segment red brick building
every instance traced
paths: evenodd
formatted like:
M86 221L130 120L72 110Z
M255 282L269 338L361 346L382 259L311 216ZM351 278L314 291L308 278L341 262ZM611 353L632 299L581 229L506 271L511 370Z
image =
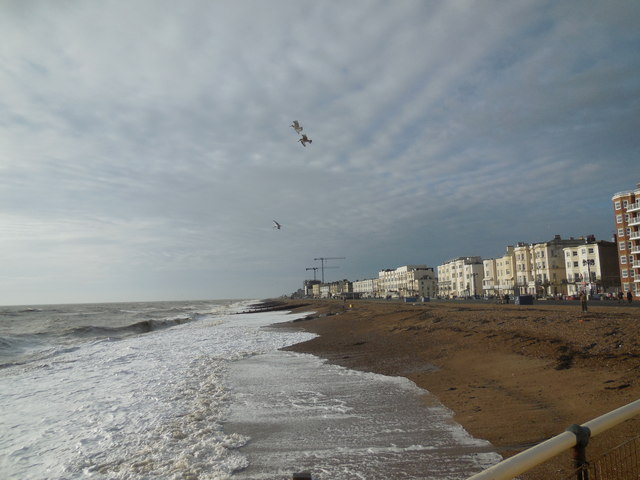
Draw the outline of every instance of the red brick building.
M634 300L640 300L640 184L637 185L635 190L616 193L612 198L614 210L615 230L615 239L617 247L620 270L620 279L622 290L625 295L630 291L633 295Z

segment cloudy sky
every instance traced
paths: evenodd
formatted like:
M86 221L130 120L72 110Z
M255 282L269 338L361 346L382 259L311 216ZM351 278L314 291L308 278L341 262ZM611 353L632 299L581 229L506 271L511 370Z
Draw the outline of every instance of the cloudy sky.
M610 241L614 228L610 196L640 183L640 3L636 1L441 1L307 0L61 1L2 0L0 12L0 304L269 297L295 291L320 263L316 257L346 257L326 263L325 280L372 278L381 269L416 263L434 266L457 256L499 257L509 244L591 234ZM290 124L297 118L313 143L303 148ZM284 226L274 231L273 218Z

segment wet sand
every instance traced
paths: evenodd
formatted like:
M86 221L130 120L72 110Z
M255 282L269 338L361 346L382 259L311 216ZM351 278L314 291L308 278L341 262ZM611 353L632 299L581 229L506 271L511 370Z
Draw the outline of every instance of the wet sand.
M589 313L581 313L579 303L558 306L544 305L542 301L532 306L438 302L422 304L361 301L315 301L298 308L313 312L303 320L282 324L283 328L295 328L319 334L316 339L287 348L294 351L313 354L348 368L408 378L433 394L454 413L454 419L475 437L489 440L504 457L509 456L564 431L570 425L583 423L640 398L640 309L632 307L590 305ZM640 418L636 418L611 431L591 439L587 454L592 458L640 432ZM571 462L569 453L521 478L535 479L567 472Z

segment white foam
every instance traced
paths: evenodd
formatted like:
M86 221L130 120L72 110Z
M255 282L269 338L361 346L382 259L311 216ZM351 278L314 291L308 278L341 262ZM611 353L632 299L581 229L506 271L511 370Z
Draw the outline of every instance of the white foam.
M229 377L234 397L225 429L252 436L252 440L239 450L249 459L249 467L233 476L239 479L285 478L297 471L310 470L315 478L336 480L357 478L376 479L401 478L424 478L439 479L462 478L481 469L498 458L495 453L486 453L491 447L487 442L475 439L452 421L451 412L433 399L428 407L422 399L427 393L405 378L383 376L371 373L359 372L328 364L315 357L288 352L269 352L231 364Z
M214 316L198 321L116 341L98 340L42 362L0 370L0 470L6 479L166 479L289 478L294 471L309 468L324 478L412 478L401 473L405 464L426 459L443 474L432 478L456 478L462 465L475 465L493 457L481 454L482 445L449 420L451 413L441 407L427 409L420 400L421 390L404 378L392 378L330 366L315 357L276 350L314 337L309 333L259 328L276 322L297 318L283 312ZM473 449L462 461L448 449Z
M248 440L241 435L224 433L221 422L230 400L225 380L229 361L272 350L308 337L299 333L275 335L256 328L282 318L283 313L216 317L118 341L97 341L38 364L8 369L0 374L0 398L3 408L0 425L3 434L0 440L0 470L6 478L111 478L116 479L177 478L221 479L246 466L246 459L236 451Z

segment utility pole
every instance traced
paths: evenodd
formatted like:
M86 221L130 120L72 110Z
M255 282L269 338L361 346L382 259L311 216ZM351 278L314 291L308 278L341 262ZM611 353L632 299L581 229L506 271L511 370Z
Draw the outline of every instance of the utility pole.
M321 270L322 274L321 279L323 285L324 283L324 268L325 270L324 262L325 260L338 259L345 259L345 257L318 257L313 259L316 261L320 260L321 262ZM325 267L328 268L333 268L331 267Z

